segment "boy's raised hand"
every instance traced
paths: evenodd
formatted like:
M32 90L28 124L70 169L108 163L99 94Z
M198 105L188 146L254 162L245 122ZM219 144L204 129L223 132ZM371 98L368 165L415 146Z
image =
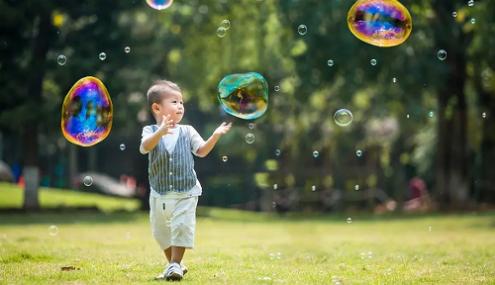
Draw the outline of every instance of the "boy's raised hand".
M174 121L170 119L170 114L166 116L164 115L162 116L162 120L160 125L158 131L160 131L162 135L171 134L172 134L172 131L169 129L174 126Z
M232 125L232 122L229 123L223 122L214 132L213 134L216 135L222 135L227 133L230 129Z

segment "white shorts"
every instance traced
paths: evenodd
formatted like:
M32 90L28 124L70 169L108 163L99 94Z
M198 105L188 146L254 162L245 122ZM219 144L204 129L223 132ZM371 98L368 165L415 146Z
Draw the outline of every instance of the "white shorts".
M163 251L171 246L190 248L194 248L194 242L196 218L196 208L198 201L198 196L178 199L159 197L152 197L150 194L150 222L153 236L160 246Z

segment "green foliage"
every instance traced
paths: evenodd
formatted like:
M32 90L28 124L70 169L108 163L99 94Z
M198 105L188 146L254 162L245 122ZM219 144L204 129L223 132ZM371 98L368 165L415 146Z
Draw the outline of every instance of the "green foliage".
M206 167L209 177L220 170L216 161L223 155L229 155L229 163L236 162L236 181L247 179L242 183L234 183L234 196L255 199L257 194L243 195L238 193L256 193L255 172L264 172L268 160L276 159L279 165L262 184L288 186L284 177L292 177L290 186L302 189L310 181L323 181L323 177L332 177L332 183L323 183L324 188L346 188L349 183L373 175L372 184L362 186L383 188L390 193L404 191L408 177L420 174L432 185L437 134L437 117L429 118L428 113L438 114L438 91L449 84L446 79L451 67L435 57L439 49L447 49L449 59L462 55L448 52L456 46L455 38L465 35L468 76L466 94L470 114L468 135L472 152L479 152L482 139L479 114L485 109L476 90L477 84L492 95L495 89L493 38L493 2L479 0L473 8L461 3L438 4L428 1L402 1L413 16L413 33L404 44L391 48L378 48L357 40L347 29L346 14L352 3L344 1L219 1L215 0L176 2L163 12L151 9L142 1L85 1L84 5L76 1L18 1L2 0L0 4L1 28L6 34L1 41L0 126L14 142L18 132L28 122L39 124L44 146L40 151L49 161L66 154L67 148L59 129L59 115L61 102L73 83L83 76L94 75L102 79L110 91L115 110L113 131L107 141L89 150L79 150L82 170L97 166L97 170L117 176L123 173L146 178L146 164L136 151L142 125L150 122L145 94L153 79L165 78L178 82L182 87L186 102L185 122L194 125L205 138L223 120L234 121L234 130L220 141ZM217 99L217 84L226 74L255 71L265 75L270 87L269 109L265 116L257 120L255 130L248 129L246 122L221 114ZM25 76L30 70L30 31L36 28L36 11L33 6L49 12L53 21L47 58L41 104L31 100L25 85ZM353 111L354 123L346 129L333 123L333 113L342 107ZM223 38L217 37L216 30L226 18L232 25ZM243 142L246 132L253 132L257 139L252 146ZM456 113L457 102L449 102L445 117ZM218 179L208 178L205 189L218 187ZM122 141L128 145L129 153L114 151ZM58 66L56 59L59 54L67 55L67 64ZM306 25L309 31L303 36L296 32L300 24ZM86 159L92 151L96 162L87 168ZM363 149L364 157L356 160L355 149ZM105 62L97 59L100 52L108 54ZM321 152L318 160L312 157L313 150ZM282 156L274 157L275 149L281 149ZM12 151L9 161L19 160ZM111 163L121 157L126 163ZM372 58L377 60L377 66L369 65ZM130 46L130 53L123 52L126 46ZM454 11L458 12L456 18L449 15ZM471 18L476 18L476 25L471 24ZM453 22L441 23L446 18ZM54 166L46 165L47 172ZM331 58L333 66L326 64Z

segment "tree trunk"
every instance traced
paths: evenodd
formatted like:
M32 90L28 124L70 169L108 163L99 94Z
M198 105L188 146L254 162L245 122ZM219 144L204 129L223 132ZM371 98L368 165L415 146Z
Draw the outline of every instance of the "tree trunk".
M49 32L51 27L50 18L50 11L47 9L40 9L40 14L34 23L35 27L33 35L33 43L30 67L30 75L28 79L28 86L27 90L33 111L40 107L41 103L42 84L45 70L46 55L48 51L49 43ZM27 210L34 210L39 208L38 194L39 180L38 155L38 126L37 128L38 115L34 114L32 120L27 120L27 124L24 128L22 137L23 141L24 161L25 172L24 170L25 188L23 208Z
M450 14L454 7L450 1L435 1L433 5L437 14L435 26L435 42L437 47L447 49L448 56L445 62L448 69L445 84L438 89L438 110L437 149L435 195L441 208L458 209L468 207L469 181L468 168L469 164L467 144L467 106L464 92L466 73L466 51L469 41L461 26L451 20Z
M480 171L480 180L475 182L475 185L479 194L477 198L479 202L486 203L495 204L495 120L493 119L495 116L495 94L485 91L481 82L481 69L477 69L475 72L475 89L480 98L481 112L479 115L481 122L481 164L479 169Z
M495 96L492 94L487 101L487 105L482 105L490 111L486 112L486 117L483 121L482 130L481 153L482 158L481 167L480 195L480 201L488 203L495 204L495 121L492 119L495 115Z

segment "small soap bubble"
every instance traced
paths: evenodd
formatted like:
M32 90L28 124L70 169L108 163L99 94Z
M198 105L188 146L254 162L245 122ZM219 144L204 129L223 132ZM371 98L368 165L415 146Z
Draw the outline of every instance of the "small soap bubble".
M406 118L409 119L410 118L410 114L406 114Z
M248 126L249 129L253 130L255 128L255 124L253 123L249 123Z
M434 113L435 112L432 111L428 112L428 116L429 118L433 118L434 117Z
M316 158L319 156L319 152L315 150L314 152L313 150L313 157Z
M125 144L122 143L122 145L121 143L119 147L121 151L124 151L126 148Z
M316 191L316 185L312 185L311 189L313 192Z
M393 83L397 83L397 78L395 77L393 77L392 81Z
M158 10L162 10L168 8L173 4L173 0L146 0L147 4L152 8Z
M372 66L376 66L377 62L377 60L376 59L372 59L371 58L370 63Z
M49 235L52 236L56 236L58 234L59 230L57 226L55 225L50 225L48 231L49 229Z
M452 13L452 17L456 18L457 16L457 12L455 11L453 12Z
M472 23L470 24L475 24L476 23L476 19L475 18L471 18L470 22Z
M487 116L486 112L482 112L482 118L486 118Z
M66 56L62 54L58 56L57 59L57 63L61 66L65 65L67 60Z
M362 150L358 150L360 149L356 150L356 155L357 157L361 157L363 153Z
M474 0L469 0L468 2L468 6L471 7L475 6L474 5Z
M273 184L273 190L277 190L278 188L278 184Z
M349 216L346 220L347 223L350 224L352 223L352 218L350 217Z
M447 52L445 50L441 49L439 50L438 50L437 54L437 58L442 61L444 61L447 57Z
M333 67L334 65L334 60L330 59L327 61L327 65L330 67Z
M231 24L229 20L228 19L224 19L221 24L221 28L222 26L225 30L229 30L231 26Z
M88 187L92 185L93 181L93 178L90 176L85 176L83 179L83 184Z
M223 157L222 155L222 160L223 162L227 162L228 160L228 156L224 155Z
M219 28L218 26L216 33L219 38L221 38L225 37L227 29L223 28L225 27L220 26Z
M354 187L354 190L357 191L360 189L360 186L356 184Z
M245 135L245 139L246 143L251 144L253 144L255 141L255 135L253 133L249 133Z
M99 55L99 59L102 61L104 61L106 58L106 53L105 52L101 52Z
M353 119L353 115L352 115L351 111L350 111L346 109L340 109L336 111L334 115L334 120L337 125L343 127L350 125Z
M274 85L274 90L275 92L279 92L280 90L280 86L276 85L275 87Z
M131 49L129 46L127 46L124 48L124 52L126 53L130 53Z
M298 33L303 36L307 33L307 26L303 24L302 24L298 26Z
M281 150L280 149L276 149L275 151L275 155L278 156L282 155L281 154Z

